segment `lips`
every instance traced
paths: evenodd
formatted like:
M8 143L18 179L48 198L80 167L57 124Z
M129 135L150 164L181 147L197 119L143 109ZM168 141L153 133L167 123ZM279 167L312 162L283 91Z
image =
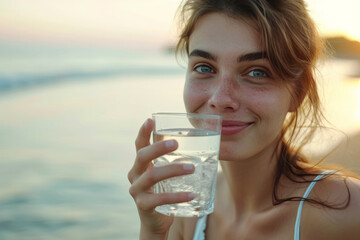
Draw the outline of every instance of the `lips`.
M241 132L254 123L250 122L245 122L230 120L223 120L222 123L222 132L221 130L222 135L233 135Z

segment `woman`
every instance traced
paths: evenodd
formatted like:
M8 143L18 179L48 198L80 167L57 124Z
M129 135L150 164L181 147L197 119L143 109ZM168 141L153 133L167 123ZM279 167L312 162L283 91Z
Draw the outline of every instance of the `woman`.
M194 196L190 193L154 194L151 186L164 179L194 172L193 166L176 164L152 169L152 160L177 148L176 141L159 142L151 145L149 141L153 125L152 120L147 120L140 130L136 141L137 157L128 175L131 184L130 191L137 205L141 221L140 239L227 239L301 239L347 239L357 239L360 235L360 180L337 172L329 171L318 165L311 164L309 160L300 153L301 147L308 142L322 121L314 75L315 64L322 52L322 44L315 27L307 12L303 0L237 0L187 0L181 8L184 24L177 49L188 57L188 68L184 90L184 101L187 112L216 114L222 115L224 119L219 158L222 170L218 178L214 212L205 218L177 218L161 215L153 210L159 205L190 201Z

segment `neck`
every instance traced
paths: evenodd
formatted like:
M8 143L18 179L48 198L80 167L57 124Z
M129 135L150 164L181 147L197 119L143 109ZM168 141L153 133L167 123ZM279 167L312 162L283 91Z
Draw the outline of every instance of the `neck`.
M254 212L260 212L272 207L272 201L275 177L277 165L277 154L273 154L273 149L269 149L268 151L250 159L246 159L237 161L221 161L221 166L223 173L222 190L222 194L232 201L228 206L234 206L235 209L230 210L238 216Z

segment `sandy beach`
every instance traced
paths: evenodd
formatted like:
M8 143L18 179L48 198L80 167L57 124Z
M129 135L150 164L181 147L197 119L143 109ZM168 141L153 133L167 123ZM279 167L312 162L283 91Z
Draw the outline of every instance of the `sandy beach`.
M360 176L360 132L356 133L358 134L353 134L348 136L336 146L330 154L324 159L324 163L333 164L339 167L352 172ZM319 160L322 158L318 155L317 160Z

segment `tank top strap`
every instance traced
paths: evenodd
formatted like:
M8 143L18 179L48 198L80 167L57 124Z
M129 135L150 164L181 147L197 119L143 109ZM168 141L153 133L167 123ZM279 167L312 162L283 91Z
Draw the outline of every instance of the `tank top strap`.
M326 175L331 174L336 172L334 171L327 170L329 171L325 171L315 177L308 187L304 194L302 199L300 202L298 207L296 219L294 233L294 240L299 240L300 238L300 229L301 215L303 207L304 202L307 198L312 190L316 183Z
M205 240L205 234L204 232L206 228L207 216L208 215L203 215L205 216L200 217L197 222L194 234L193 240Z

